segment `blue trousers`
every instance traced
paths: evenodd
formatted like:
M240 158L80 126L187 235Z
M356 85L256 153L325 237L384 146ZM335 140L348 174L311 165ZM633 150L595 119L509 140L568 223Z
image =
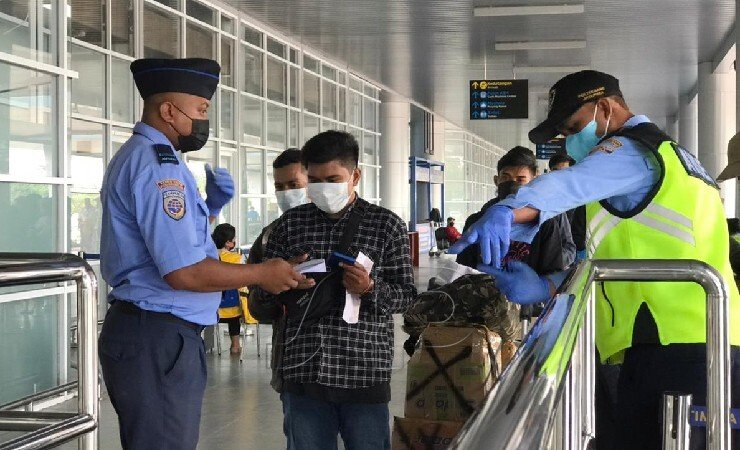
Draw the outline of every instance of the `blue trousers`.
M205 349L200 333L191 327L155 318L145 311L139 316L124 313L116 301L106 315L99 341L99 354L104 380L113 406L118 416L121 444L124 450L194 450L198 442L202 403L206 382Z
M336 450L338 434L342 437L346 450L390 450L389 410L387 403L373 404L345 403L334 403L315 399L306 395L283 393L281 397L283 403L284 419L284 431L287 437L287 450Z

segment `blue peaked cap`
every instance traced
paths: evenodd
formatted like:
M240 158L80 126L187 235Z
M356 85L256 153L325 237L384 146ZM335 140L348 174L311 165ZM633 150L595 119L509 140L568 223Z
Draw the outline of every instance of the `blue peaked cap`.
M168 59L145 58L136 60L130 66L137 88L144 99L156 94L167 92L177 92L189 94L204 98L211 99L217 87L219 81L220 67L216 61L208 59L198 58Z

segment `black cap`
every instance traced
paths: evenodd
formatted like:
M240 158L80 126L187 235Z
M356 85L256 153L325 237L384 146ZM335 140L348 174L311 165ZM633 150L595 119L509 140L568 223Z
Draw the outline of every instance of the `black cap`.
M548 142L559 134L557 127L581 107L585 103L592 102L604 97L616 95L622 96L618 79L608 74L591 70L586 70L567 75L560 80L549 90L549 107L547 119L529 132L529 139L534 143L539 144Z
M160 59L149 58L135 60L130 67L137 87L144 100L153 95L166 92L177 92L190 94L211 100L219 82L220 66L215 60L196 58L174 59Z

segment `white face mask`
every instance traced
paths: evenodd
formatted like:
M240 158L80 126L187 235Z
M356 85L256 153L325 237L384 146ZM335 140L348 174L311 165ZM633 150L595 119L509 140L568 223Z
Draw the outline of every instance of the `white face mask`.
M280 209L283 213L292 208L308 203L306 188L301 188L297 189L291 189L283 191L276 191L277 202Z
M307 189L308 196L317 207L326 213L335 214L341 211L348 203L350 196L347 183L309 183Z

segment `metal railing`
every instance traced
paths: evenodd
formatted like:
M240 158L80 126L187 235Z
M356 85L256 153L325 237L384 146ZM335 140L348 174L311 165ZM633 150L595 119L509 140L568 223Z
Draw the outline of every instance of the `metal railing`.
M643 260L595 260L583 262L568 279L554 300L549 303L525 339L515 358L502 375L498 384L488 396L479 410L468 421L449 448L465 450L538 448L559 449L585 449L595 435L595 351L594 328L595 283L606 281L690 281L700 284L707 294L707 448L713 450L730 450L730 393L729 294L726 284L713 268L699 261Z
M78 256L67 254L0 253L0 287L72 281L77 283L77 303L79 332L78 367L78 411L74 413L54 413L35 411L11 411L75 387L70 383L32 395L0 407L0 431L23 431L27 433L0 444L0 450L26 450L52 448L79 436L79 449L92 450L97 449L97 434L92 432L97 428L99 398L97 344L97 303L98 289L96 276L90 266Z

